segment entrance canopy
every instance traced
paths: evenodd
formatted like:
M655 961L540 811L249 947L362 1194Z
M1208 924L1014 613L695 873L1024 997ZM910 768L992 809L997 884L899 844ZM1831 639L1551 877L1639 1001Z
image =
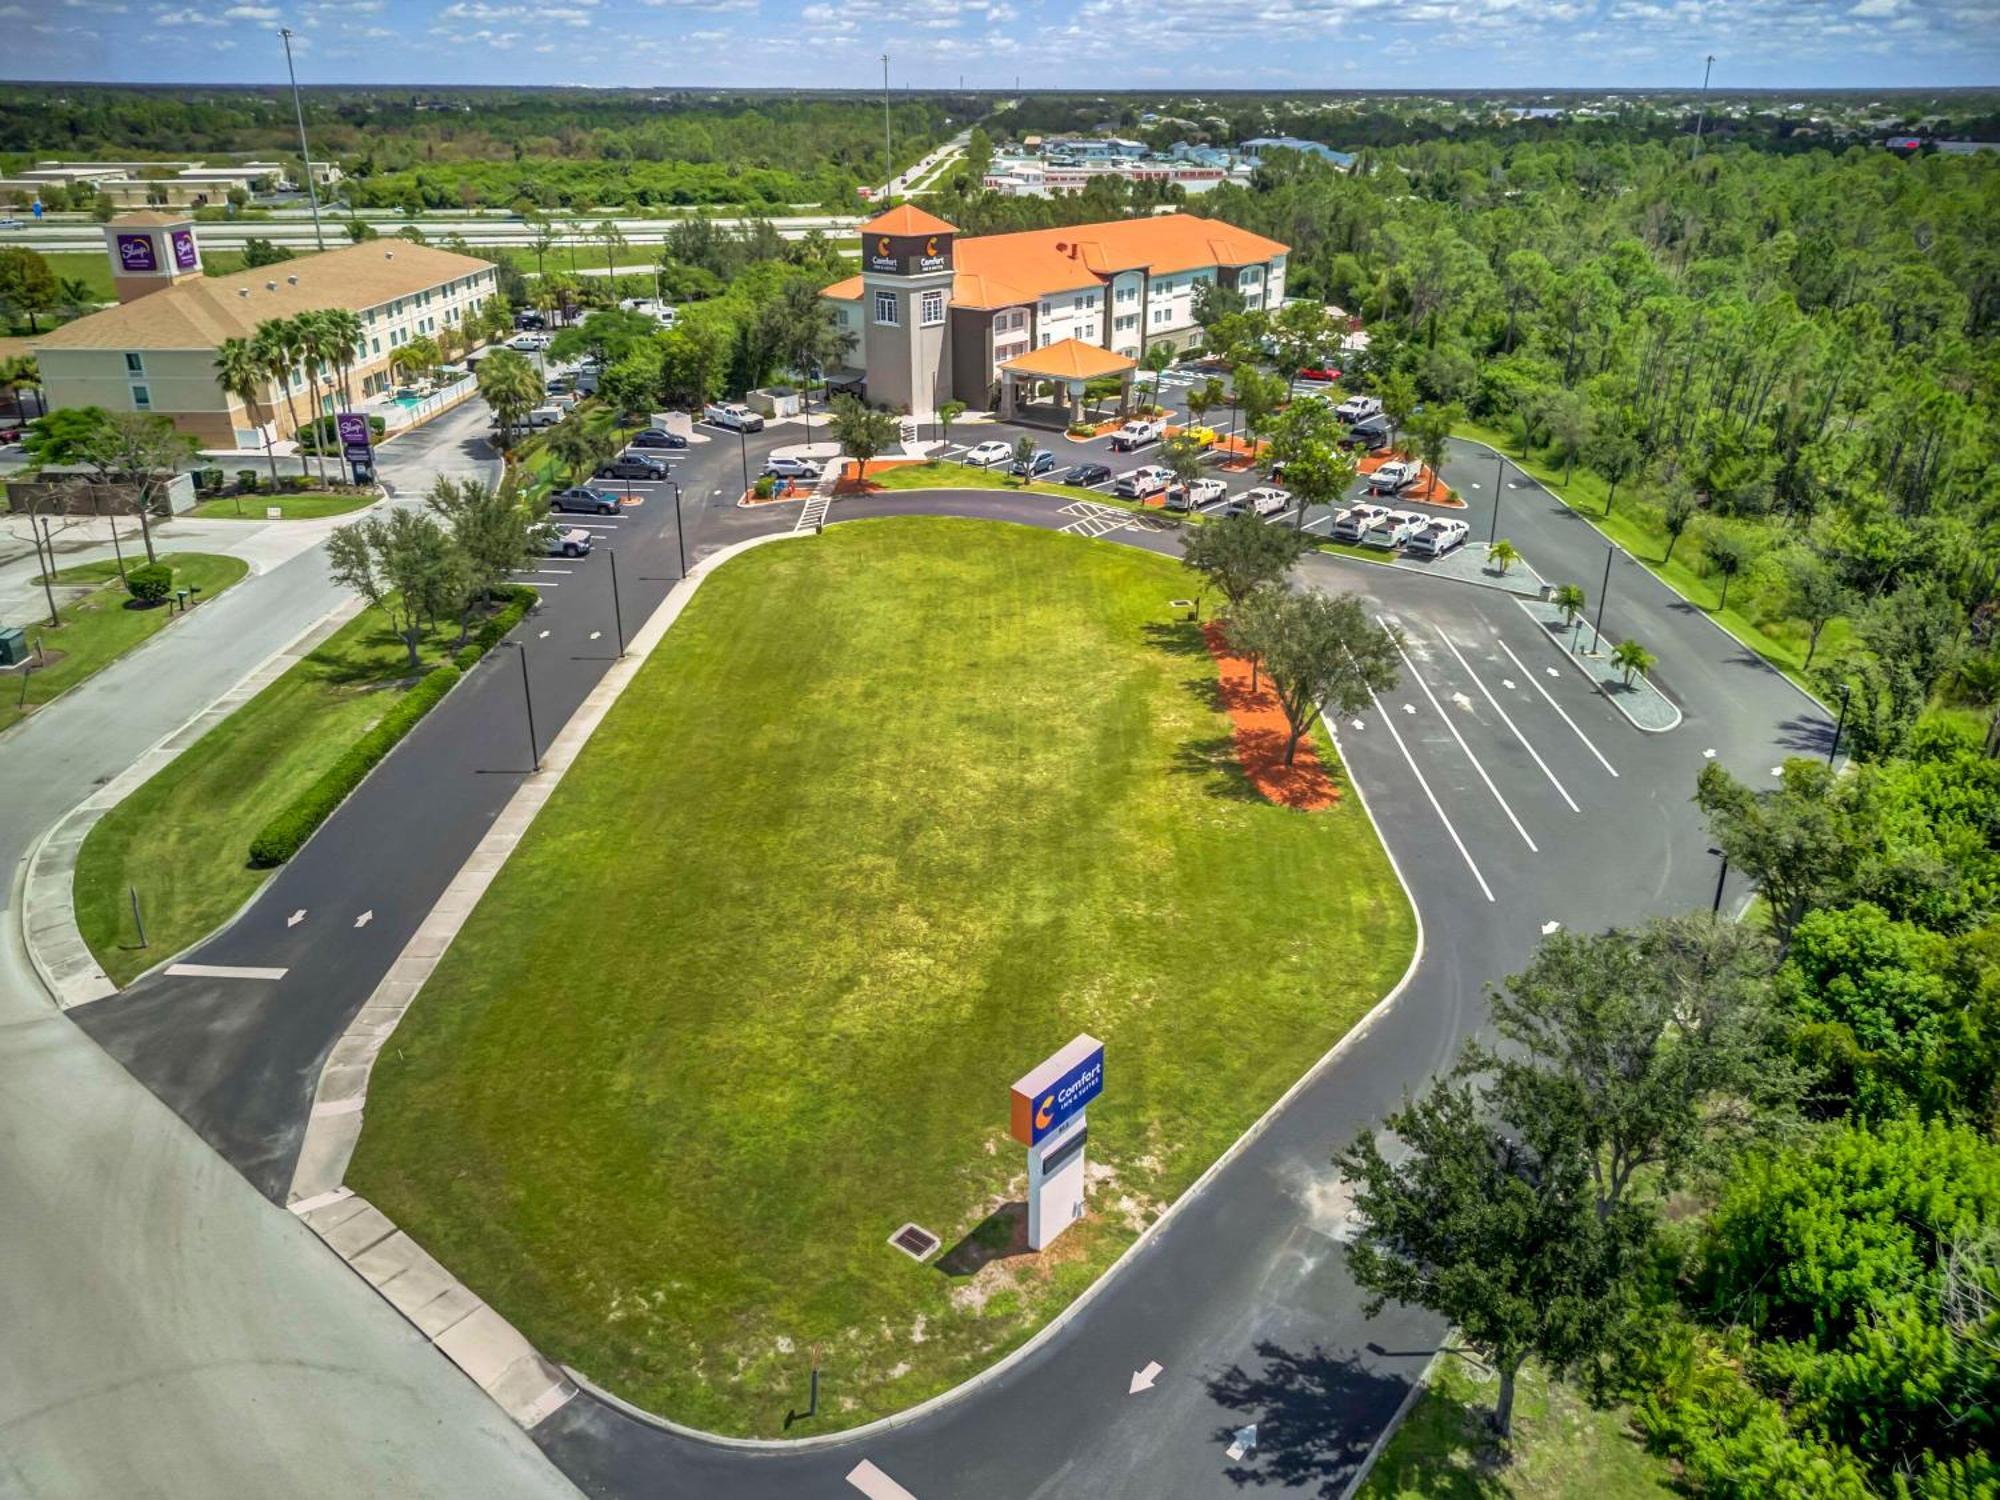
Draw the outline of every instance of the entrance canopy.
M1013 417L1019 389L1025 385L1030 391L1039 382L1056 383L1067 398L1069 422L1082 421L1084 391L1088 381L1115 376L1121 380L1120 414L1127 409L1136 363L1135 359L1074 338L1067 339L1029 351L1000 365L1001 385L1000 416L1005 420Z

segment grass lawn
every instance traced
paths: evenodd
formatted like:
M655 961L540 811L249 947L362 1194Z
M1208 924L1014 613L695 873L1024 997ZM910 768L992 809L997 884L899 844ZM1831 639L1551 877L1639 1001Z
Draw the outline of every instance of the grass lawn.
M29 674L24 688L19 668L0 676L0 731L99 671L181 616L165 605L147 609L126 608L130 598L119 576L115 559L62 569L53 576L57 585L99 585L70 603L59 602L60 628L50 628L45 611L32 622L21 620L31 646L39 641L49 661ZM199 587L202 601L209 601L245 576L248 565L239 559L200 553L161 553L159 560L173 569L175 587ZM127 567L144 563L144 551L138 551Z
M346 514L373 504L380 496L370 491L358 494L345 494L302 492L282 492L278 494L249 494L238 497L222 497L198 502L186 515L200 519L220 519L267 520L267 508L277 506L285 520L316 519Z
M84 843L75 876L76 913L81 931L109 976L121 984L203 936L231 917L272 872L250 868L246 852L255 833L382 715L409 681L406 652L379 612L368 610L351 621L161 770L96 824ZM137 949L127 887L140 891L151 946ZM446 659L456 632L446 628L426 646L426 665Z
M1603 514L1609 486L1595 473L1577 466L1568 485L1563 485L1560 467L1518 457L1510 438L1499 430L1462 421L1454 430L1455 435L1483 442L1506 453L1508 461L1536 478L1592 524L1800 686L1817 695L1820 690L1805 674L1808 629L1798 620L1751 613L1738 604L1720 612L1721 583L1701 555L1695 528L1690 528L1674 548L1671 562L1664 561L1669 541L1654 508L1644 502L1637 485L1623 485L1609 518ZM1813 658L1815 665L1836 660L1848 634L1847 621L1835 618L1825 629ZM1740 575L1730 586L1733 600L1757 598L1752 578Z
M877 518L745 554L712 576L610 714L456 940L373 1073L365 1131L347 1179L550 1354L658 1412L723 1433L777 1435L806 1398L809 1347L823 1349L821 1414L790 1435L847 1427L905 1407L972 1375L1059 1311L1400 976L1414 947L1412 914L1357 798L1308 815L1267 804L1240 777L1211 659L1195 627L1168 619L1188 575L1170 560L1044 530L971 520ZM1016 1076L1081 1030L1107 1042L1107 1089L1092 1111L1092 1213L1043 1256L1002 1253L1017 1230L1026 1162L1007 1134L1007 1087ZM884 1242L907 1219L943 1236L943 1254L920 1266Z
M1497 1380L1486 1378L1457 1358L1441 1359L1431 1381L1358 1493L1358 1500L1663 1500L1679 1494L1671 1464L1646 1452L1623 1409L1597 1411L1570 1385L1551 1381L1536 1365L1526 1366L1518 1383L1510 1461L1504 1463L1486 1424L1497 1390Z
M116 295L112 279L110 262L104 253L97 251L73 252L46 252L41 255L57 278L82 280L100 301L112 302ZM233 275L242 269L242 256L239 250L211 250L204 247L202 253L203 269L208 276Z

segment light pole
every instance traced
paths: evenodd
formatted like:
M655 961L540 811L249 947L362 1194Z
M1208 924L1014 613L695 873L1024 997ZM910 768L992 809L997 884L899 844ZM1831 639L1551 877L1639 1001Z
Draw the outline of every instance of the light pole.
M610 571L613 597L614 621L619 651L619 658L623 659L626 653L625 639L622 626L622 611L620 600L615 550L607 549L607 554L610 560Z
M538 773L541 769L541 755L534 723L527 648L524 643L513 643L519 655L526 711L526 721L534 771Z
M1827 765L1831 768L1835 762L1846 716L1848 711L1851 694L1851 685L1843 682L1840 687L1841 704L1827 758Z
M1694 135L1691 156L1698 155L1705 118L1706 97L1708 90L1714 56L1710 55L1705 58L1704 76L1698 112L1697 125Z
M1615 546L1607 545L1607 555L1603 580L1600 591L1600 602L1593 628L1594 635L1593 651L1601 651L1602 636L1601 627L1604 608L1608 598L1608 590L1611 568L1615 550Z
M326 248L324 240L303 115L301 99L297 83L291 46L293 32L288 28L280 28L279 33L283 41L300 140L302 161L312 214L317 249L323 252Z
M665 481L672 486L674 494L673 506L675 511L677 554L679 565L679 576L684 579L687 574L687 567L684 543L681 487L677 481L670 479Z
M1719 916L1720 908L1729 867L1729 860L1725 851L1715 846L1708 847L1708 854L1720 857L1721 863L1711 909L1712 917Z
M893 169L889 82L889 56L883 53L880 58L883 69L883 92L885 147L885 178L883 192L884 201L889 197L894 174Z
M739 439L739 448L742 466L743 482L746 495L750 489L751 485L747 462L747 438L744 430L739 424L737 428Z
M1489 551L1497 538L1497 525L1504 479L1505 458L1496 453L1496 477L1493 508L1489 533Z

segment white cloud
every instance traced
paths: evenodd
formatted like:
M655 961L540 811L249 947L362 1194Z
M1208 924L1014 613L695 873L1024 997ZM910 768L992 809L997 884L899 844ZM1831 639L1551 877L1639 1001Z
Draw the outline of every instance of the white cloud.
M277 8L245 4L231 7L224 12L225 17L232 19L265 22L273 21L279 18L280 12Z
M153 18L154 24L167 27L196 26L222 26L226 24L221 16L189 8L159 12Z

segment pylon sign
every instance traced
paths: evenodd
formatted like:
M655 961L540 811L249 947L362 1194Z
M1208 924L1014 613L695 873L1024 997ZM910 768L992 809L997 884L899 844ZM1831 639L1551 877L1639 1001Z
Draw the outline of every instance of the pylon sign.
M1086 1106L1103 1090L1103 1043L1083 1033L1017 1080L1011 1093L1011 1131L1028 1150L1029 1248L1041 1250L1084 1212L1085 1152L1088 1132Z

